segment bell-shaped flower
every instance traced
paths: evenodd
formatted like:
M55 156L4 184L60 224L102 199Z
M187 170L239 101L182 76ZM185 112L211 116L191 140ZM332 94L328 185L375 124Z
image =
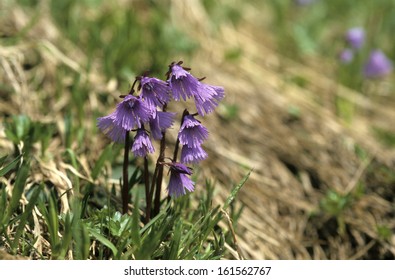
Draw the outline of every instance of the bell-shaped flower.
M147 77L143 76L140 80L141 88L141 92L140 96L147 102L147 105L156 110L156 107L163 108L163 105L168 103L171 98L171 91L169 86L166 82L156 78Z
M203 142L203 141L207 139L209 133L206 127L205 127L197 120L191 115L187 115L183 117L183 122L181 126L178 134L178 138L181 144L190 147L196 147L200 146Z
M136 157L144 157L149 153L153 153L155 150L153 146L149 136L145 129L142 128L137 130L136 135L135 135L132 147L132 151Z
M203 160L207 158L208 154L205 152L201 146L191 147L186 146L188 145L183 145L181 151L181 160L180 158L181 163L185 163L185 164L189 163L192 164L196 164Z
M185 195L187 190L188 191L190 192L194 191L194 183L188 176L192 174L192 172L190 168L180 163L171 163L170 166L170 177L168 187L168 192L170 196L174 197L178 197L182 195Z
M177 113L167 112L157 111L155 115L151 118L149 122L151 133L154 139L158 140L162 139L162 134L164 131L172 126L174 122L174 117Z

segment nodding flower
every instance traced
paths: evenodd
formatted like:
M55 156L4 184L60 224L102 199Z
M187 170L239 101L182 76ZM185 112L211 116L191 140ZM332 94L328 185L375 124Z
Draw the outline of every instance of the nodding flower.
M190 68L186 68L181 66L182 62L177 63L170 64L168 74L168 82L173 94L173 98L177 101L183 99L184 101L189 98L193 98L195 102L196 107L199 114L203 116L206 114L211 113L218 106L218 102L223 99L224 95L224 91L222 87L209 85L203 83L198 79L189 73Z
M160 79L142 76L142 77L137 78L141 80L140 81L141 92L140 97L146 101L148 106L152 108L153 111L156 111L156 106L162 109L164 105L168 103L171 99L171 90L167 82L160 80Z
M191 192L194 191L194 182L187 176L192 175L192 170L188 167L183 164L174 162L172 163L167 163L168 166L169 164L170 170L170 177L168 187L168 192L170 196L174 197L178 197L182 195L185 195L187 191Z
M141 128L144 122L148 122L152 116L152 112L148 106L139 98L130 94L122 97L125 98L118 104L115 111L108 115L103 117L98 118L97 125L102 132L106 135L113 141L119 143L124 143L125 139L126 132L137 128Z
M183 163L188 163L195 164L200 162L208 157L208 155L203 149L201 146L191 147L186 146L188 145L184 145L182 148L181 153L181 157L180 161Z
M185 145L189 147L196 147L200 146L203 142L205 140L208 138L209 133L206 127L203 126L199 121L195 119L193 115L185 115L181 126L178 135L179 140L182 145Z
M155 150L148 134L144 128L142 128L137 130L132 147L132 151L136 157L144 157L149 153L153 153Z

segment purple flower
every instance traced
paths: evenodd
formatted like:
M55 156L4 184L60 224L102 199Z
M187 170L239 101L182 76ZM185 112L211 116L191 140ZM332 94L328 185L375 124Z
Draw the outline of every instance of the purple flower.
M365 32L363 28L359 27L356 27L349 29L346 34L346 40L353 48L357 49L361 48L364 43L365 39Z
M194 97L195 104L199 114L203 116L205 114L212 112L218 104L218 103L224 96L224 91L222 87L208 85L201 83L198 79L193 76L184 68L178 64L174 63L170 65L169 76L169 84L173 93L173 96L176 101L183 99L184 101L188 98Z
M116 112L114 112L109 115L104 117L102 117L98 118L98 121L97 125L102 132L106 135L113 141L119 143L124 143L126 134L126 130L124 129L120 126L116 124L115 125L114 119L116 118L115 113Z
M148 122L152 114L152 110L147 106L145 102L139 98L132 95L127 95L117 106L114 116L114 122L117 126L121 126L125 130L129 131L136 128L141 128L142 123Z
M162 137L162 133L167 129L173 125L174 121L174 117L176 114L171 112L167 112L157 111L154 117L150 119L149 123L150 125L151 133L154 139L159 141Z
M186 115L184 118L178 134L178 138L181 144L192 148L195 147L195 148L200 146L203 142L203 141L207 139L209 134L207 128L205 127L197 120L191 115Z
M202 84L202 87L204 87L206 91L211 93L212 94L211 98L207 99L204 99L200 96L194 95L195 104L199 115L204 116L206 112L206 114L213 112L218 105L219 101L221 101L224 97L224 91L223 87Z
M189 147L186 145L185 144L182 148L181 153L181 160L179 160L183 163L194 163L194 164L198 163L203 160L207 158L208 155L207 154L202 148L200 145L195 147Z
M171 91L169 86L166 82L156 78L142 77L140 81L142 90L140 95L147 103L151 107L153 107L153 110L156 110L156 106L162 108L164 104L169 103L171 96Z
M132 151L136 157L144 157L149 153L153 153L155 150L152 144L148 134L144 129L138 129L133 142Z
M169 84L172 90L174 99L178 102L181 98L185 101L188 97L189 98L195 95L200 95L200 89L201 85L197 78L193 76L181 66L177 64L171 64L170 69Z
M370 54L369 58L363 69L364 76L368 78L372 78L382 76L388 74L392 71L393 68L392 63L385 55L382 51L378 50L373 50Z
M353 50L352 50L348 48L344 49L339 55L339 58L342 63L347 64L351 62L353 60L354 54Z
M184 165L180 163L171 163L170 166L170 177L168 187L168 192L170 196L177 197L181 196L186 194L186 190L190 191L191 193L194 189L194 182L187 176L192 174L192 173L191 169Z

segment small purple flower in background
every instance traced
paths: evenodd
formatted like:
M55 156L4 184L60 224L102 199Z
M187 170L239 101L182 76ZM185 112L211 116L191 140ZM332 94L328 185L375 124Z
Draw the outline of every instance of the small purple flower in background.
M152 78L143 76L140 81L141 87L141 96L147 103L151 107L156 111L156 106L162 108L164 104L166 104L170 101L171 97L171 91L169 86L166 82L156 78Z
M133 143L132 150L135 156L144 157L149 153L153 153L155 150L150 139L148 133L144 130L146 129L140 128L142 129L138 129Z
M363 28L359 27L355 27L348 30L345 37L347 42L351 45L350 46L356 49L360 49L363 45L365 41L365 32Z
M197 120L191 115L186 115L183 120L183 122L180 128L178 135L179 140L182 145L186 145L189 147L196 147L200 146L203 142L203 141L207 139L209 134L207 128L205 127Z
M144 122L148 122L152 115L152 110L147 106L145 102L139 98L132 95L127 95L117 106L115 113L114 123L128 131L136 128L140 128Z
M149 123L151 132L152 135L155 140L159 140L162 139L162 134L164 131L172 126L174 122L174 117L177 113L167 112L157 111L154 117L150 119Z
M173 98L177 101L183 99L184 101L188 98L194 97L196 107L199 114L203 116L213 111L218 106L218 102L224 97L224 91L222 87L216 86L207 85L202 83L195 77L188 72L189 68L183 68L181 65L182 61L178 63L173 63L169 66L168 79L169 84L171 89L173 93Z
M186 145L183 145L181 152L181 160L180 158L181 163L186 163L196 164L203 160L207 158L208 154L204 151L200 145L195 147L190 147Z
M170 177L168 187L168 192L170 196L177 197L181 196L186 194L186 190L190 191L191 193L194 189L194 182L187 176L192 174L192 172L190 168L180 163L170 163Z
M124 129L120 126L114 123L114 119L116 118L115 113L116 112L114 112L109 115L104 117L101 117L97 119L98 121L97 125L102 132L107 136L114 142L120 143L124 143L126 134L126 130Z
M342 63L347 64L351 62L353 60L354 54L353 50L352 50L348 48L346 49L345 49L339 54L339 58Z
M378 50L373 50L370 54L369 58L363 69L364 76L368 78L372 78L382 76L390 73L393 69L392 63L385 55L382 51Z

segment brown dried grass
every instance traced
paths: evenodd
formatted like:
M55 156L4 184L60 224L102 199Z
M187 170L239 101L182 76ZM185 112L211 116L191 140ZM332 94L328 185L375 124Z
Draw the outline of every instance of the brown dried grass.
M393 169L395 161L395 152L380 145L371 133L372 125L394 131L391 120L395 120L394 102L387 99L387 104L380 104L365 96L336 83L331 77L330 67L323 58L318 67L306 66L286 58L274 51L270 31L254 24L265 12L243 5L244 17L237 29L230 24L223 24L214 36L210 28L210 20L198 1L174 1L173 12L175 19L183 18L183 28L200 41L201 48L192 63L195 73L204 73L209 83L226 85L226 102L239 106L240 116L236 121L225 121L219 117L212 117L207 123L212 133L208 145L211 157L205 164L205 175L218 179L218 194L223 200L228 192L230 184L238 181L246 172L246 168L253 168L253 173L242 190L239 199L246 207L238 225L238 231L241 236L239 243L246 257L256 259L332 259L393 258L395 251L395 236L388 243L378 239L377 226L384 223L393 225L394 205L392 199L395 190L393 185L382 186L392 194L384 200L374 189L378 183L367 170L373 167L386 166ZM355 202L343 213L347 232L340 232L331 216L320 210L319 203L329 188L345 195L354 192L359 182L367 184L367 194ZM351 124L347 124L336 116L332 105L336 95L355 104L356 112ZM234 63L224 60L224 54L233 48L241 50L242 56ZM368 153L368 158L363 160L357 157L355 152L356 146L363 147ZM301 88L291 81L293 77L301 77L308 82L307 88ZM299 108L301 115L295 119L288 111L291 106Z

